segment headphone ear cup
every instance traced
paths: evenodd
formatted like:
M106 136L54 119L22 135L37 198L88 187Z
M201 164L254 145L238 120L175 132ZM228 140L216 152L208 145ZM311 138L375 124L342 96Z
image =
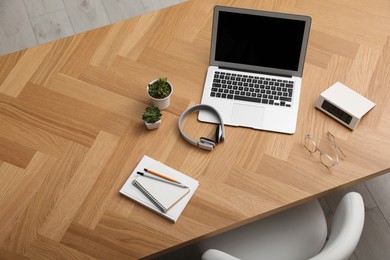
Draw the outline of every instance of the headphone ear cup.
M211 149L215 147L216 145L216 144L213 140L203 137L200 138L200 143L205 144L203 145L210 146L211 148Z
M180 133L184 139L193 145L207 150L213 150L217 143L222 142L225 138L223 119L216 109L211 106L204 104L199 104L194 106L193 106L184 111L179 118L178 125ZM206 110L210 112L215 114L218 117L219 121L215 135L215 141L202 137L199 141L194 139L193 139L184 132L183 126L183 122L188 115L197 110Z
M218 143L222 141L223 141L222 138L222 126L220 125L218 125L216 129L215 137L216 143Z

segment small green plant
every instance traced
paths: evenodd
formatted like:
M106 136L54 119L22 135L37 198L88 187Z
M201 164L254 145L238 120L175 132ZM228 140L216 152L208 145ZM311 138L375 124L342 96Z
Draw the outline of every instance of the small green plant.
M170 86L167 80L167 78L159 78L158 80L153 83L148 85L149 87L148 92L150 96L157 99L161 99L166 97L170 95L171 90Z
M160 109L157 107L147 107L142 116L142 119L148 123L154 123L160 120L160 119L162 115L160 112Z

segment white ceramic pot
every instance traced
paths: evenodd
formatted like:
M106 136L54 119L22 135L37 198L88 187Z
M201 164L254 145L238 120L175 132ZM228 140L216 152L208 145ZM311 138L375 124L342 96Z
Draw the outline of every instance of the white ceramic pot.
M156 79L149 83L147 89L147 93L151 100L154 107L158 107L160 110L168 108L170 104L170 98L173 92L173 88L172 84L168 81L168 83L170 87L171 90L169 95L166 97L162 99L158 99L153 97L149 95L149 85L152 84L158 80Z
M154 123L148 123L145 121L144 120L145 125L147 128L147 129L151 130L156 129L160 126L161 122L161 118L160 120Z

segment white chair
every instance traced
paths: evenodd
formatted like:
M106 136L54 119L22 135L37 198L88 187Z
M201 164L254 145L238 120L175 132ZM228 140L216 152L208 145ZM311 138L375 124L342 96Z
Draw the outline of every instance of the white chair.
M338 206L334 216L329 238L327 240L327 223L322 209L317 200L295 207L236 229L224 233L203 241L198 244L203 253L202 260L207 260L268 259L274 260L281 259L297 259L301 260L305 259L318 260L337 260L348 259L355 249L360 238L364 223L364 217L365 213L363 200L360 194L355 192L350 192L343 197Z

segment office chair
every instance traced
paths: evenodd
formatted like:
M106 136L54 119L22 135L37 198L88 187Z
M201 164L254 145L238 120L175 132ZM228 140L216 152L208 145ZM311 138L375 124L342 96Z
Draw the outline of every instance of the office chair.
M365 210L363 200L360 194L355 192L350 192L343 197L337 208L333 220L329 236L327 239L327 223L322 209L318 201L314 200L305 204L295 207L241 227L200 242L197 246L203 251L202 260L226 260L249 259L289 259L334 260L348 259L355 249L360 238L364 223Z

